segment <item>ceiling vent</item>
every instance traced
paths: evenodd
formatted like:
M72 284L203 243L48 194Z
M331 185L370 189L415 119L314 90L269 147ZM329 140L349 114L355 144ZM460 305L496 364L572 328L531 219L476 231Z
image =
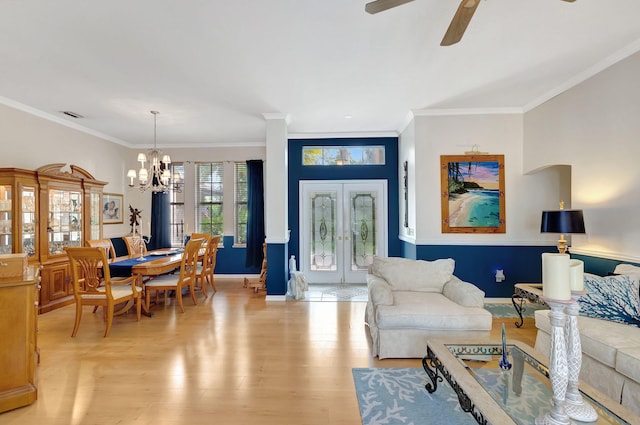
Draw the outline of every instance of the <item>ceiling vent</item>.
M70 111L62 111L63 114L71 117L76 119L83 118L85 117L77 113Z

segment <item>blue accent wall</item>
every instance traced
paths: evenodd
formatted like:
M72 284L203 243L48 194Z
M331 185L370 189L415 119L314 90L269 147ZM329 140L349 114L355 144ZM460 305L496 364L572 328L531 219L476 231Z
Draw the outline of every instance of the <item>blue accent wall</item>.
M630 264L640 266L638 263L633 263L626 261L608 259L576 254L571 254L571 258L581 260L584 262L584 271L593 274L603 276L613 272L615 268L618 264Z
M461 279L474 284L484 291L486 297L512 297L515 283L537 283L542 281L542 270L541 253L546 252L557 252L556 247L540 246L498 246L476 245L422 245L416 247L417 259L432 261L441 258L451 258L455 260L455 267L454 274ZM495 282L495 273L497 269L503 269L506 277L504 281L499 283Z
M260 274L260 267L245 267L246 251L245 247L233 247L234 237L232 236L223 236L223 247L219 247L217 253L215 271L216 274L225 274L229 275L234 274Z
M398 141L398 137L385 137L381 138L343 138L321 139L290 139L288 145L288 161L289 165L288 184L288 217L290 233L290 239L288 247L288 255L295 255L299 260L299 181L304 180L353 180L374 179L387 181L388 251L388 256L400 256L402 252L399 236L399 218ZM302 166L302 147L307 146L368 146L385 146L385 165L339 166ZM288 269L288 264L285 260L284 270Z
M284 295L287 291L287 285L289 277L288 266L288 249L286 244L276 244L268 243L267 248L267 295Z
M557 253L557 246L500 246L478 245L421 245L417 246L403 241L402 257L431 261L443 258L451 258L455 260L455 267L454 274L461 279L473 283L484 291L487 297L507 298L513 295L515 283L542 283L542 262L541 255L545 252ZM624 263L623 261L606 259L575 254L570 254L572 259L578 259L584 262L585 272L603 276L614 271L616 264ZM506 276L505 280L499 283L495 282L495 273L497 269L503 269Z

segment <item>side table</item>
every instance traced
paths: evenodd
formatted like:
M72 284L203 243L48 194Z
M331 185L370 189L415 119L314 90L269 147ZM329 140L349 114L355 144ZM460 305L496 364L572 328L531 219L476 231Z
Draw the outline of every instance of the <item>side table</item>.
M524 302L526 300L533 303L536 303L547 306L546 302L542 298L543 293L542 290L542 284L536 283L517 283L515 285L514 294L511 296L513 305L519 317L519 321L514 324L519 328L523 325L524 321L522 313L526 310Z

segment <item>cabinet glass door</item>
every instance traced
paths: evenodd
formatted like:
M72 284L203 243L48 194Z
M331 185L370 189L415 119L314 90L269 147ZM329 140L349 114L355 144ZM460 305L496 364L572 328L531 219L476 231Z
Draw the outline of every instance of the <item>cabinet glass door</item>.
M23 187L20 189L21 195L21 210L22 228L20 228L22 252L27 254L28 257L34 257L36 254L36 249L37 245L36 240L37 229L36 220L36 191L35 187Z
M49 210L48 225L47 229L49 241L49 255L64 254L64 247L77 247L82 246L82 193L74 191L60 190L53 189L49 191Z
M12 189L10 185L0 185L0 254L8 254L12 253L12 225L13 227L12 218Z
M91 227L90 232L90 236L89 240L94 240L101 239L100 228L100 224L101 198L99 193L91 193L90 218L90 225Z

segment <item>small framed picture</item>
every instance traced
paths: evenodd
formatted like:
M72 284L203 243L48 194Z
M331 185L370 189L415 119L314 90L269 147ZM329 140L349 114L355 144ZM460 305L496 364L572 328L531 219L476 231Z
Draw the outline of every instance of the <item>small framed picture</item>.
M105 193L103 195L103 212L102 210L103 222L105 224L119 224L123 223L123 194Z

